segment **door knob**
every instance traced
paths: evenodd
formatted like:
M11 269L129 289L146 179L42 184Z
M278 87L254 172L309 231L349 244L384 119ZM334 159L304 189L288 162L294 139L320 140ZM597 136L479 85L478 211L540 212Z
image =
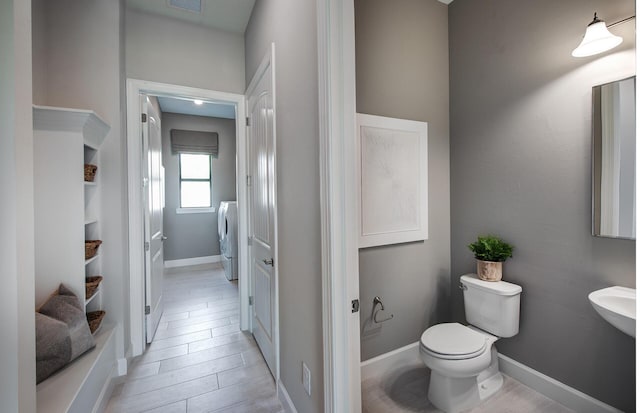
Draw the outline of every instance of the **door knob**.
M265 265L269 265L273 267L274 265L274 261L271 257L271 259L263 259L262 261Z
M164 241L168 239L168 237L164 235L162 235L161 238L162 241Z

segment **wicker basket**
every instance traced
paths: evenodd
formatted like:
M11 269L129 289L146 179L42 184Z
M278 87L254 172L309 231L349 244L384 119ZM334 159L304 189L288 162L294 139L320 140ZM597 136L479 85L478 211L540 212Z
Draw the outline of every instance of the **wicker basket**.
M94 181L97 169L97 166L92 164L84 164L84 181L88 182L92 182Z
M87 300L91 298L96 292L103 278L104 277L97 275L99 276L92 276L86 277L85 286L85 299Z
M102 241L100 240L85 240L85 260L89 259L93 257L97 254L98 247L101 245Z
M102 321L106 314L106 312L101 310L99 311L88 312L86 315L87 319L91 333L93 334L98 330L100 326Z

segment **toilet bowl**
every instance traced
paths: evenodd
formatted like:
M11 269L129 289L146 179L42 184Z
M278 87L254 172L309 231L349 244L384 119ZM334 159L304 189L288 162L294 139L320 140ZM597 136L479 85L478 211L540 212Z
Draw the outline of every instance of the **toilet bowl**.
M497 353L494 343L501 337L507 338L516 335L519 329L520 286L503 281L491 282L479 280L474 273L460 276L461 288L463 292L466 318L471 325L467 326L457 323L443 323L432 326L423 333L420 340L420 356L431 372L428 394L429 401L439 409L449 413L456 413L475 406L498 391L503 383L503 378L499 371Z
M428 395L429 400L439 409L451 413L455 413L473 407L499 390L503 380L498 370L497 359L497 352L493 344L497 341L497 337L470 327L455 323L442 323L434 326L425 331L420 340L420 356L426 366L430 368L431 374Z

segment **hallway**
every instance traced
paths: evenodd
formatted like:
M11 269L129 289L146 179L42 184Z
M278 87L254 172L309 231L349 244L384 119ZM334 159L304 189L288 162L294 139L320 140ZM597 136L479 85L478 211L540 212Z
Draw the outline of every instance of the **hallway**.
M153 343L147 346L147 351L132 362L124 382L116 386L106 411L110 413L149 412L159 413L234 412L256 412L273 413L283 411L276 394L274 381L252 336L239 330L239 307L237 281L229 282L219 264L165 269L164 297L165 309Z

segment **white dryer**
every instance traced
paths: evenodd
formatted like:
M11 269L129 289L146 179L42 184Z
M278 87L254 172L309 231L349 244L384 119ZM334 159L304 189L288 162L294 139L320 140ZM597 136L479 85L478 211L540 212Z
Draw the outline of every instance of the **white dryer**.
M237 203L234 201L226 201L221 203L219 214L219 231L221 257L226 278L229 280L234 280L238 278L238 247L237 224Z

